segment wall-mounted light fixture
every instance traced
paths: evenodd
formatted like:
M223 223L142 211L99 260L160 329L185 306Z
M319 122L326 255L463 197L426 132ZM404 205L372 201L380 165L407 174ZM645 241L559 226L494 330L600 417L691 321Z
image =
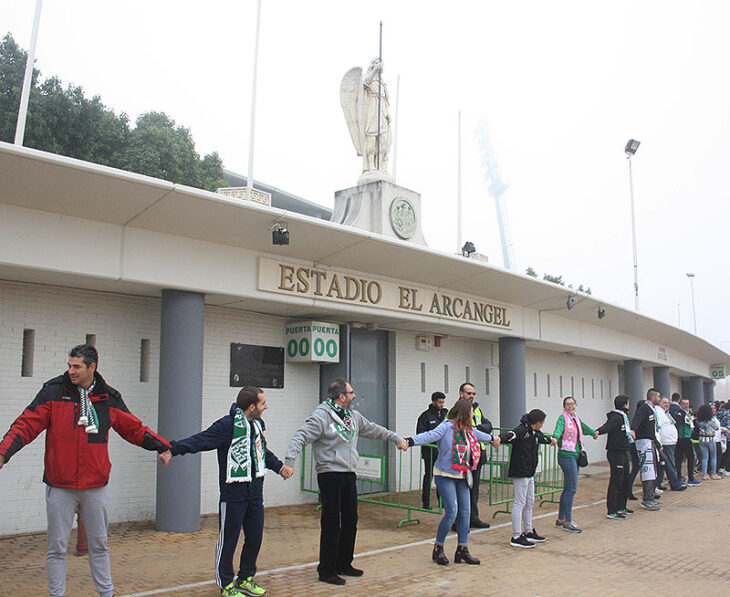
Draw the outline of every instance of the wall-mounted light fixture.
M286 222L277 222L271 227L272 233L272 245L289 245L290 239L290 235L287 226Z
M572 310L574 307L576 303L575 297L573 296L569 296L566 302L566 303L568 310Z
M606 313L606 312L604 308L598 305L597 312L598 319L602 319L605 317Z

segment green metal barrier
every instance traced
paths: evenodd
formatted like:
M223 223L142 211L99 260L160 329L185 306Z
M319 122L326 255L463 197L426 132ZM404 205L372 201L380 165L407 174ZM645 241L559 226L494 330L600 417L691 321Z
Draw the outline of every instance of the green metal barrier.
M512 479L508 475L508 467L512 448L510 444L503 444L496 448L490 445L487 462L482 468L482 480L489 483L489 506L502 505L504 509L497 509L493 514L493 519L499 513L511 514L511 505L514 499ZM539 448L538 465L535 477L535 496L541 506L545 503L559 503L554 495L562 491L563 485L562 473L557 462L558 447L548 444L541 444ZM494 428L495 433L512 429Z
M401 452L390 442L360 438L358 442L358 452L360 456L357 472L358 482L358 501L377 504L406 510L406 517L397 524L399 528L408 523L420 524L420 519L413 516L414 511L441 514L443 509L440 499L436 500L433 479L431 481L431 508L422 508L422 482L424 474L424 462L421 456L420 448L412 448L405 452ZM302 454L301 490L319 495L312 448L306 445ZM431 449L436 449L435 445L427 445Z
M421 523L412 513L422 512L443 514L443 507L440 499L436 500L434 483L431 479L431 508L423 508L421 502L424 465L419 446L411 448L406 452L401 452L390 442L360 438L358 442L359 462L357 470L359 501L403 509L407 516L398 523L399 528L408 523ZM494 512L493 517L500 513L510 514L514 497L512 480L508 476L508 467L511 450L509 443L495 448L490 445L487 449L487 462L482 468L481 479L489 488L489 506L502 506ZM535 494L539 507L546 503L557 503L556 494L562 491L563 483L562 472L557 463L557 447L549 445L540 445L538 467L535 476ZM311 446L306 446L302 453L301 489L306 492L319 494L315 468ZM506 429L494 428L495 434ZM427 445L431 449L436 449L436 445Z

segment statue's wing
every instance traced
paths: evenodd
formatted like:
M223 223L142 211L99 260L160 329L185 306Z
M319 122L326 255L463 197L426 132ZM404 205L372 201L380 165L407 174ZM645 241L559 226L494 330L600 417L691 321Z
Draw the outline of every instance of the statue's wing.
M362 101L362 90L361 86L362 72L362 68L358 67L354 67L345 74L342 80L340 90L340 99L346 122L354 145L358 155L363 155L364 148L361 118L360 112Z

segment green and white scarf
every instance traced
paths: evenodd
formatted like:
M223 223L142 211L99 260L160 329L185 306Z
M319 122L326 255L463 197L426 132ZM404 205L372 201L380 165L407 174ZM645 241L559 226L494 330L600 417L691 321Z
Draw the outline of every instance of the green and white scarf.
M90 395L95 386L96 381L95 379L87 390L78 385L77 387L80 399L80 415L78 421L78 425L83 425L87 434L97 434L99 423L98 416L92 403L90 397Z
M621 409L615 409L613 410L623 417L624 425L624 430L628 440L629 444L633 444L635 441L631 434L630 423L626 411Z
M351 411L343 408L335 403L332 399L327 399L326 404L330 409L330 413L334 421L334 427L338 434L346 441L350 441L356 436L356 431L354 422Z
M226 483L241 482L250 482L254 477L261 477L265 475L265 441L259 419L252 421L250 425L242 409L237 407L234 417L233 435L227 458L227 466ZM254 457L252 460L252 438L254 448L253 453Z

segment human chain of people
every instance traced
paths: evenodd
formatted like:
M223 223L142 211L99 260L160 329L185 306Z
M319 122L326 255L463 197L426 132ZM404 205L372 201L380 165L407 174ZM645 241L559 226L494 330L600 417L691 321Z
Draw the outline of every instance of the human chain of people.
M462 383L456 401L447 410L445 393L434 391L428 408L418 418L415 435L406 438L369 420L353 407L357 394L348 380L339 377L330 383L326 396L291 439L282 462L267 445L263 415L268 407L263 389L249 385L241 389L226 415L190 437L170 441L155 433L130 412L119 393L98 373L99 355L93 345L75 345L68 353L67 371L45 383L35 398L12 424L0 444L0 470L20 450L46 430L45 474L48 523L46 565L49 596L66 596L66 554L75 514L78 510L87 529L91 578L100 597L114 596L107 533L110 512L108 434L112 428L130 443L155 452L166 467L175 456L217 450L219 470L219 534L215 552L215 579L222 597L259 596L267 592L255 579L264 530L264 477L267 469L287 480L294 474L298 455L311 444L321 504L318 580L331 585L346 585L346 577L363 577L365 570L353 566L358 519L357 465L359 437L392 442L401 451L420 445L423 468L421 507L432 510L432 484L444 509L433 544L432 561L443 566L451 564L445 548L450 529L456 531L455 564L480 565L480 559L468 550L469 529L490 527L479 517L480 470L487 461L487 446L510 445L507 473L513 487L510 547L532 549L548 540L534 526L535 479L541 445L554 445L564 481L555 526L568 534L583 532L572 516L580 468L586 465L585 438L607 435L606 450L610 473L606 502L608 520L624 521L636 512L628 506L635 499L645 511L660 511L664 491L682 491L730 475L730 405L723 403L702 404L694 411L689 400L676 393L668 397L651 387L630 418L631 398L619 393L604 423L595 429L579 418L577 399L565 396L552 434L543 432L548 415L537 407L524 414L516 426L497 433L475 399L477 392L473 383ZM234 571L233 558L241 531L244 536L238 571ZM638 475L642 484L641 498L634 496L632 488Z

